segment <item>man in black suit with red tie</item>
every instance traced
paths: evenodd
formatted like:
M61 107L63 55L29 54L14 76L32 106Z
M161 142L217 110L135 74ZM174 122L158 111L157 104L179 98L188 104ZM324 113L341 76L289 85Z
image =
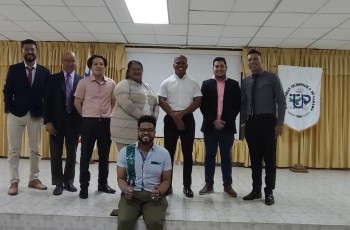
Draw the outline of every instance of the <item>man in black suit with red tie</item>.
M27 187L43 190L48 188L38 179L40 170L39 169L41 134L43 107L43 99L45 92L47 81L50 75L50 71L46 68L36 63L37 51L37 46L35 41L28 39L21 42L21 50L24 61L10 66L6 79L3 92L4 93L5 113L7 113L8 158L11 188L7 191L9 195L18 195L18 184L20 181L18 169L20 153L22 145L22 138L25 126L27 129L28 139L30 154L29 153L30 165L29 182Z
M83 78L75 73L76 61L74 52L68 51L62 54L62 64L63 70L60 72L50 76L45 97L44 122L46 125L46 129L50 136L50 144L52 184L56 186L53 192L53 195L61 195L64 189L75 193L78 189L73 185L75 174L76 151L78 142L81 117L74 107L74 93L78 83ZM63 146L64 142L66 147L66 161L64 171L62 169L62 158Z

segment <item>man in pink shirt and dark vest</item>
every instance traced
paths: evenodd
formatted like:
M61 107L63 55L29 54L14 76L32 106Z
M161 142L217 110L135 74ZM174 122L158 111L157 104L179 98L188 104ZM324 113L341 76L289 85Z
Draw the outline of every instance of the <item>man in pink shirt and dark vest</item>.
M115 85L115 81L103 75L107 66L107 61L102 55L92 55L87 62L87 66L92 70L92 75L81 80L80 80L74 95L75 96L74 105L82 117L81 132L81 148L80 171L80 189L79 197L82 199L88 199L88 190L90 178L89 165L89 161L92 155L96 139L98 148L99 162L98 191L108 193L116 193L114 189L110 188L107 182L109 169L108 163L109 159L109 154L111 142L110 137L110 117L115 104L115 100L113 96L113 92Z
M199 192L200 195L208 194L213 192L214 177L215 169L215 159L218 147L220 148L221 162L221 166L224 190L229 196L236 198L237 194L232 187L232 177L231 150L234 140L234 135L236 131L235 119L240 111L241 103L241 95L238 82L226 77L227 66L225 58L221 57L216 57L213 61L213 70L214 76L207 80L203 81L201 89L202 95L203 95L200 109L203 115L203 121L201 130L204 134L205 152L205 185Z

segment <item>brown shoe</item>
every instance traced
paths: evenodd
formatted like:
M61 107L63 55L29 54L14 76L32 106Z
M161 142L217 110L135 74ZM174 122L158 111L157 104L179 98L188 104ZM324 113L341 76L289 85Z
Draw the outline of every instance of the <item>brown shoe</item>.
M214 192L213 190L213 186L214 185L210 184L207 183L199 192L200 195L204 195L209 194Z
M35 180L31 181L28 183L28 187L33 188L40 190L47 190L47 186L43 185L41 181L38 179L33 179Z
M233 197L237 197L237 194L233 189L231 185L228 185L224 187L224 191L230 196Z
M8 195L17 195L18 193L18 182L15 182L11 183L11 185L8 191Z

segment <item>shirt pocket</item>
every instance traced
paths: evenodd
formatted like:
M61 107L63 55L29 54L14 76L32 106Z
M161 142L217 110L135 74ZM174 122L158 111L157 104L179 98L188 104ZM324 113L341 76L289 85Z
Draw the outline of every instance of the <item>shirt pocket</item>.
M163 166L160 162L154 161L152 161L150 167L150 173L156 176L157 176L161 175L163 170Z

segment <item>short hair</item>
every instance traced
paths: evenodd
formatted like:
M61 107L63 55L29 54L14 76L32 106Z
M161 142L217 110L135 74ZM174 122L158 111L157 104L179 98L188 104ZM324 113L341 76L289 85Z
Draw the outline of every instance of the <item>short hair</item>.
M89 69L91 69L93 62L94 59L97 58L101 58L103 60L105 68L106 66L107 68L107 62L106 58L105 58L101 55L92 55L87 61L87 65Z
M129 61L127 66L126 75L125 79L129 79L130 78L129 73L129 71L131 67L133 64L137 64L141 66L142 72L143 70L143 66L141 62L136 60L133 60Z
M186 56L182 55L178 55L180 56L176 56L174 59L174 64L176 61L176 60L181 58L186 60L186 63L188 61Z
M33 44L37 49L37 45L35 41L30 39L26 39L26 40L21 41L21 47L22 49L24 45L27 44Z
M140 127L141 123L143 123L148 122L153 124L155 129L156 127L156 118L154 116L148 115L145 115L141 116L138 120L138 128Z
M261 57L262 56L260 52L255 49L250 49L247 54L247 56L251 54L257 54Z
M214 57L213 64L214 67L214 63L217 61L221 61L224 62L225 66L227 66L227 65L226 61L224 57L216 57L215 59Z

